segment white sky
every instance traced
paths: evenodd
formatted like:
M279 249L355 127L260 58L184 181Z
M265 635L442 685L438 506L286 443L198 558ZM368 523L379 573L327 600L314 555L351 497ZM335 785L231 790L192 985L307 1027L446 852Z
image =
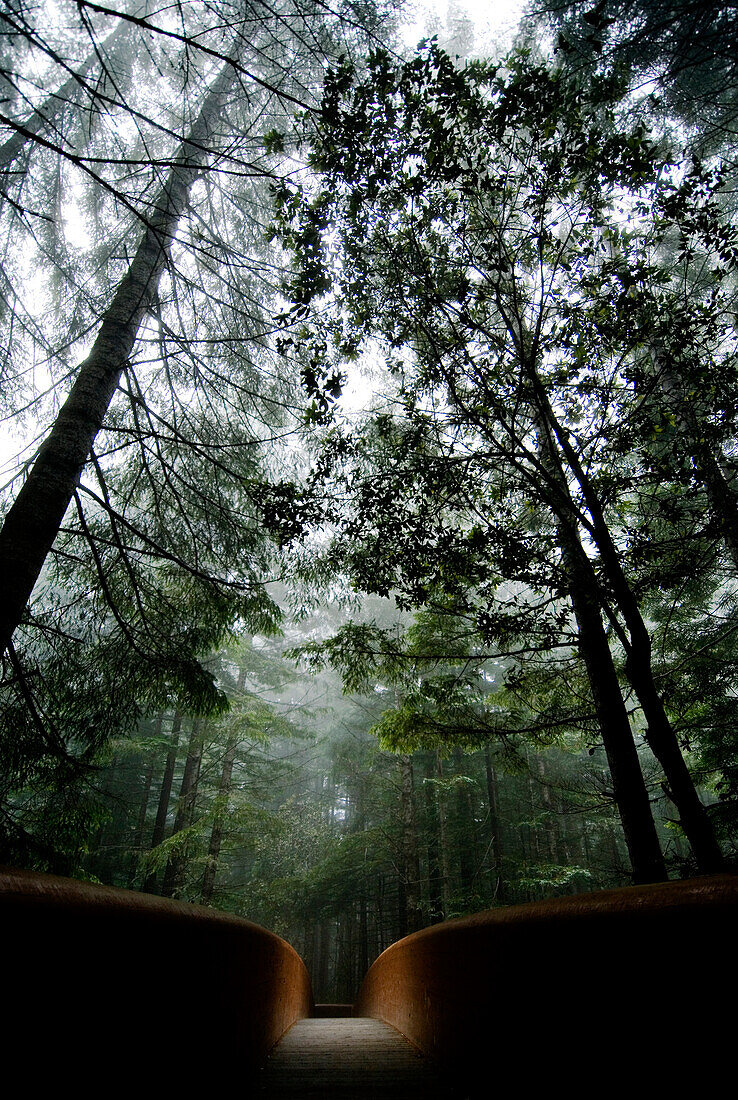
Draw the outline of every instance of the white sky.
M488 47L504 38L509 45L527 0L411 0L407 10L415 13L415 17L407 21L402 37L408 46L415 46L420 39L436 32L436 28L431 24L439 22L447 33L452 33L465 18L471 21L477 41L475 52L483 52Z

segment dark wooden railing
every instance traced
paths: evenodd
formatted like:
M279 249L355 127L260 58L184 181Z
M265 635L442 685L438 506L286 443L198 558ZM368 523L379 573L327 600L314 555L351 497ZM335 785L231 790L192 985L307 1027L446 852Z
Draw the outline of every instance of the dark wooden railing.
M584 1095L623 1095L638 1085L682 1095L698 1089L720 1093L723 1064L729 1072L735 1041L734 999L738 972L738 876L717 876L566 898L491 911L430 927L393 944L370 968L353 1012L388 1022L437 1063L465 1097L482 1098L513 1088L532 1096L554 1087ZM3 1037L7 1066L16 1060L35 1085L98 1081L102 1089L135 1087L141 1095L182 1087L189 1094L231 1087L235 1076L241 1098L257 1094L256 1069L289 1026L314 1011L308 973L294 950L277 936L236 916L146 895L23 871L0 870L0 926L3 949Z
M296 1020L312 1013L311 983L304 964L292 947L265 929L223 912L128 891L6 868L0 872L0 930L3 958L3 1009L8 1018L2 1032L6 1069L16 1051L23 1050L22 1065L36 1082L40 1073L57 1083L103 1073L105 1083L135 1086L142 1097L176 1085L194 1096L199 1086L230 1085L235 1073L242 1098L248 1094L248 1083L271 1047Z
M738 975L738 876L717 876L577 896L495 910L429 927L390 946L370 968L354 1008L355 1015L376 1017L392 1025L449 1073L468 1097L496 1096L504 1089L522 1090L526 1096L546 1095L552 1088L585 1096L623 1096L636 1086L672 1090L674 1096L686 1095L690 1089L720 1091L719 1078L735 1053L735 994Z

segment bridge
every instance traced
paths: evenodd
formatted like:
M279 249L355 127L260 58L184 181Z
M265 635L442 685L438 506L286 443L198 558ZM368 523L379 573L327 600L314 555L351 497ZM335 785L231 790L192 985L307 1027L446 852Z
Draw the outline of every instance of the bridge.
M572 1095L622 1096L627 1090L655 1088L680 1096L697 1088L719 1089L723 1071L731 1073L735 1046L735 993L738 974L738 875L713 876L571 897L495 910L435 925L400 940L373 962L354 1006L315 1006L306 968L290 945L261 927L222 912L137 893L32 872L0 869L5 1065L15 1065L34 1086L73 1084L78 1094L131 1090L145 1097L176 1088L186 1095L232 1093L240 1097L402 1098L406 1100L478 1100L511 1090L532 1096L553 1087Z

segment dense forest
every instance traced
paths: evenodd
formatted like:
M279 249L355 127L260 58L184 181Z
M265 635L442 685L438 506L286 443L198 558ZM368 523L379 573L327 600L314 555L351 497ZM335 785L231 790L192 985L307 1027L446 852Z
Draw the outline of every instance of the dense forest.
M720 871L738 860L738 402L736 162L738 27L733 6L672 0L558 0L513 7L515 33L478 23L461 7L425 11L425 38L416 46L412 12L374 0L193 0L183 3L5 0L0 5L0 398L3 526L0 530L0 862L217 906L287 937L310 966L318 1001L350 1001L373 958L402 935L445 918L546 897Z

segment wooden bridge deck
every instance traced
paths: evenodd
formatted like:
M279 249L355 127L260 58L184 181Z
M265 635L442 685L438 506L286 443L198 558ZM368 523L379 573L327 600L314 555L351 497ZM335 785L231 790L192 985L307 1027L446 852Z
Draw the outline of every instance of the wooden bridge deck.
M275 1047L262 1072L259 1095L270 1100L300 1100L304 1098L325 1098L329 1100L446 1100L458 1100L458 1096L441 1083L437 1070L414 1047L389 1025L371 1018L326 1018L298 1020Z

